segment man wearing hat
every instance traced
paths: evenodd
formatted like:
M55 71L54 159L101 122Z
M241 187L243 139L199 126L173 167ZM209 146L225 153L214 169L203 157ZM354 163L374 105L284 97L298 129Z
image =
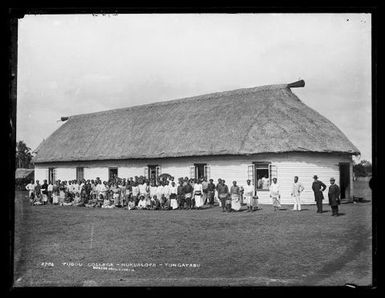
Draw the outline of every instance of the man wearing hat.
M332 216L338 216L338 206L340 203L340 190L339 186L335 184L335 179L332 177L330 180L330 184L328 192L329 203L331 207L332 211Z
M322 202L324 198L323 196L323 192L326 188L326 186L323 182L318 180L318 176L316 175L313 176L314 181L312 185L312 188L314 193L315 199L317 206L317 213L322 213Z

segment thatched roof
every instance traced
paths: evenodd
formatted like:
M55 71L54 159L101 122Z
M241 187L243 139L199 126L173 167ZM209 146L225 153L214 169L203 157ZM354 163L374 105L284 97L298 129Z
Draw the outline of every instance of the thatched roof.
M22 179L33 178L34 170L35 169L18 168L15 171L15 179Z
M262 153L295 152L328 152L358 154L358 150L336 126L327 119L301 102L290 88L304 86L304 81L290 84L272 85L209 94L187 98L94 113L70 116L66 122L44 141L40 147L34 160L36 162L125 159L220 155L244 155Z

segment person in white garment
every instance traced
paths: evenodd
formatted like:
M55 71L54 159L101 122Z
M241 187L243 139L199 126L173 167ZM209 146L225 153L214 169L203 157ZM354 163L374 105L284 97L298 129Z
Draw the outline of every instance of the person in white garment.
M54 187L51 181L48 185L47 192L48 190L48 201L51 205L53 202L53 189Z
M145 198L145 200L148 195L149 193L149 188L146 182L143 182L138 185L139 189L139 195L143 195Z
M132 197L135 203L135 206L137 206L139 202L139 194L140 190L139 189L137 181L136 183L135 181L132 187Z
M236 181L233 181L233 184L230 189L231 201L231 210L238 211L241 209L241 196L240 187L238 186Z
M56 181L53 186L52 191L52 204L56 205L59 204L60 187L59 182L60 181Z
M258 203L253 201L257 201L253 199L255 190L253 185L251 185L251 180L247 180L247 184L243 187L244 193L244 202L246 205L248 209L247 212L249 212L253 211L256 206L254 206Z
M34 185L33 180L31 180L31 182L26 185L26 190L28 190L28 196L29 200L33 202L34 198L34 194L35 184Z
M198 209L202 209L200 208L204 205L203 194L203 188L200 179L199 180L198 178L197 183L194 184L193 189L194 196L195 202L195 208Z
M298 181L298 176L295 176L294 178L294 182L292 186L292 190L291 195L294 200L294 204L293 209L295 211L301 211L301 203L300 198L301 194L304 189L303 185Z
M170 207L175 210L176 208L177 210L179 206L178 204L177 197L178 189L174 181L171 182L170 193Z
M75 181L72 183L72 190L74 194L75 197L77 194L80 194L80 188L79 190L80 185L79 185L77 180L73 180Z
M280 202L280 188L278 183L277 182L277 178L273 178L273 183L271 184L269 189L270 193L270 198L272 198L273 203L274 211L276 211L281 207Z
M149 190L150 198L150 199L154 199L154 196L157 195L156 190L157 192L157 188L153 180L151 183L151 185Z
M156 188L155 194L157 198L157 199L159 202L161 208L163 208L164 204L164 190L163 192L164 186L163 188L162 182L159 182L158 186Z
M267 190L269 189L269 178L268 180L267 175L266 175L261 179L262 181L262 189Z
M105 206L107 206L107 202L104 201L108 200L107 193L107 182L105 181L103 181L103 183L98 184L97 188L99 195L98 201L98 205L101 206L103 204Z
M140 194L139 196L139 200L137 208L142 210L147 209L147 205L145 197L143 194Z

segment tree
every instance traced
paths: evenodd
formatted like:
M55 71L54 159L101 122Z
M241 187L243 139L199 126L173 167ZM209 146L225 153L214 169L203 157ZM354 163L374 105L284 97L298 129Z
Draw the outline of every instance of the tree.
M32 157L31 148L28 147L24 141L18 141L16 145L16 168L32 168L33 166L31 160L32 162Z
M363 160L359 162L361 163L355 164L354 163L353 170L356 177L364 177L368 176L368 174L372 172L372 165L369 161L365 160Z

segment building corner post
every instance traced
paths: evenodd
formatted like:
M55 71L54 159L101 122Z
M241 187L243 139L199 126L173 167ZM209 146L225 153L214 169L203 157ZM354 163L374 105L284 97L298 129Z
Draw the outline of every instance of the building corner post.
M353 202L354 189L353 172L353 163L352 160L349 164L349 185L348 198L348 202Z

